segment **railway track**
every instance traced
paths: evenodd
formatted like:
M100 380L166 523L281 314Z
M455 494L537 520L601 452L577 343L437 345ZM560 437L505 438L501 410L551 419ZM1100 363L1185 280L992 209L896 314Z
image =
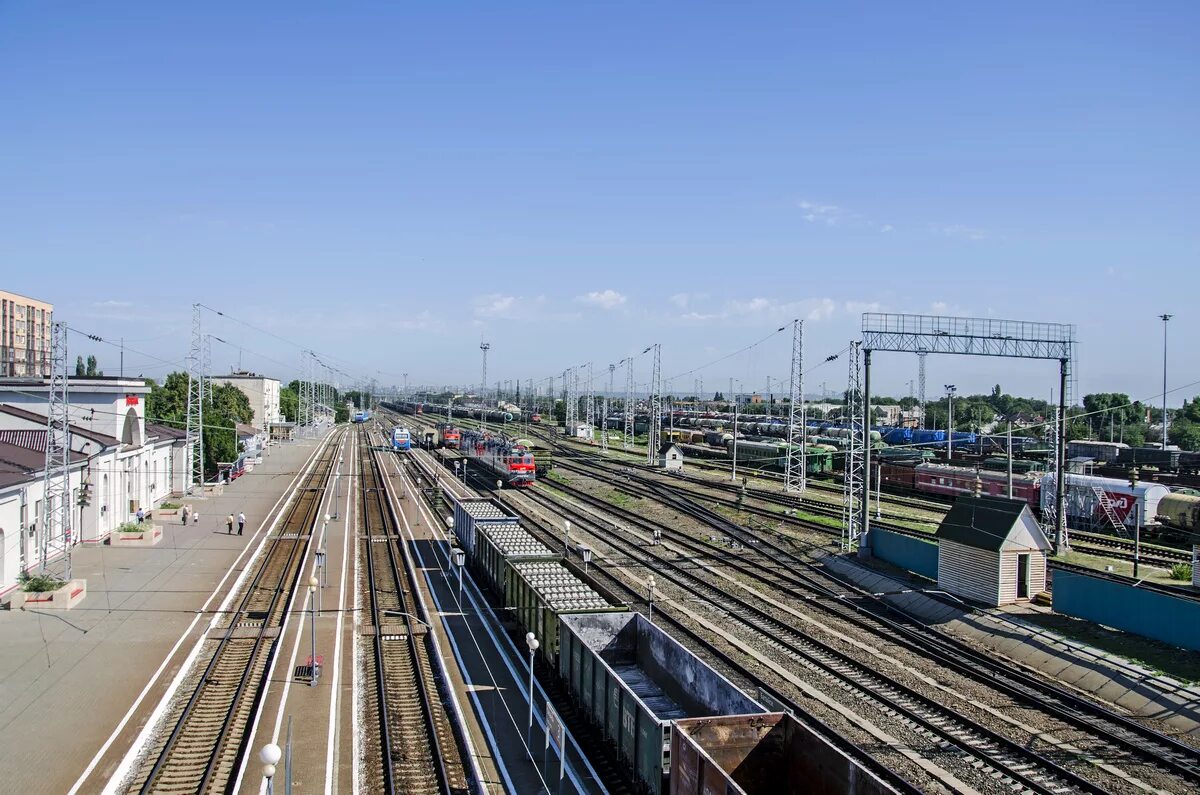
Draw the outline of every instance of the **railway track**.
M663 536L684 545L698 557L702 555L786 593L809 593L805 602L836 617L839 622L891 640L921 656L938 661L942 665L1061 720L1077 730L1086 732L1101 758L1127 758L1132 753L1145 764L1189 782L1200 785L1200 751L1082 697L975 650L958 641L910 622L906 616L892 616L890 607L842 581L770 537L749 531L708 509L680 497L659 493L659 501L682 513L689 514L720 533L717 543L701 543L681 530L616 507L579 489L565 488L572 498L619 517L624 522L651 532L656 527ZM721 539L735 539L743 552L732 555Z
M209 658L188 697L173 704L163 730L146 756L126 791L146 793L232 793L248 741L248 727L263 695L291 595L297 587L333 461L339 433L325 443L313 470L302 480L280 532L271 537L253 575L240 592L236 606L210 636Z
M468 792L468 779L454 725L446 711L441 684L434 672L428 617L415 593L416 578L403 552L403 541L384 481L386 475L377 455L370 448L370 434L363 428L360 438L360 486L365 534L360 538L370 620L371 654L366 677L374 695L368 710L369 722L378 728L378 734L367 744L368 763L377 769L381 793L441 793L448 795Z

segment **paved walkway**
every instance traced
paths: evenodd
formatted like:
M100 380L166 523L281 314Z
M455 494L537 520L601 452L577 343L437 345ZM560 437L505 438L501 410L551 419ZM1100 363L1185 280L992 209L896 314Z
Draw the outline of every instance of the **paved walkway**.
M228 485L221 496L187 500L201 516L198 524L164 524L164 541L151 548L115 548L105 545L76 547L73 557L74 576L88 579L88 595L81 605L70 611L15 610L0 612L0 783L4 792L98 792L112 774L186 656L196 635L208 626L206 610L215 606L246 560L245 549L257 542L293 479L316 449L317 441L300 441L273 448L256 469ZM241 511L247 515L247 529L242 537L225 535L224 516ZM139 709L130 709L142 695Z
M1008 610L986 611L956 605L912 590L913 584L883 574L848 557L831 555L824 559L825 565L874 593L890 594L883 598L897 607L944 632L992 651L1115 706L1119 711L1161 721L1176 733L1200 736L1200 687L1189 687L1104 651L1021 620L1018 612ZM1021 607L1026 610L1047 610L1035 606Z

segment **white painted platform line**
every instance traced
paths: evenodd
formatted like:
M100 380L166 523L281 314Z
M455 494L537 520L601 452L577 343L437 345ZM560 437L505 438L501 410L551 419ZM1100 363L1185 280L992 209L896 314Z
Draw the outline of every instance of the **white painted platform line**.
M291 596L279 635L280 642L285 638L293 618L298 616L298 624L285 678L270 742L277 745L291 686L301 640L303 639L306 625L304 618L314 594L310 594L301 572L301 579ZM276 654L272 659L261 698L247 731L249 738L238 766L233 792L239 791L249 768L259 771L260 791L265 793L267 781L261 774L261 768L255 762L262 747L256 742L259 725L270 694L271 684L275 679L275 670L282 655ZM315 556L311 554L316 545L319 527L322 523L331 494L327 481L318 508L315 524L310 530L304 553L304 559L313 559L310 577L315 576ZM303 596L298 614L295 608L297 599L302 592Z
M352 534L356 534L357 523L351 521L350 506L350 496L353 489L347 488L345 498L345 508L342 513L343 529L342 563L340 568L337 606L338 612L336 624L334 658L329 713L325 770L326 774L324 791L326 795L332 795L337 777L335 761L335 752L340 717L338 706L342 665L342 641L346 611L345 598L347 572L349 568L348 554L350 554L349 540ZM355 434L347 446L354 448ZM352 449L351 454L353 461L354 453Z
M194 629L252 544L253 536L229 570L221 579L189 625L166 656L161 665L69 791L67 795L76 795L133 716L183 643ZM206 638L207 629L198 639L139 734L102 790L106 793L114 792L129 774L133 763L140 754L150 735L161 720L183 679L190 670ZM305 465L289 484L285 491L268 512L267 517L279 509L265 534L266 518L254 534L263 533L263 537L210 622L210 631L246 577L251 565L264 547L266 539L281 519L287 505L295 494L294 487L314 466L322 446L318 446Z

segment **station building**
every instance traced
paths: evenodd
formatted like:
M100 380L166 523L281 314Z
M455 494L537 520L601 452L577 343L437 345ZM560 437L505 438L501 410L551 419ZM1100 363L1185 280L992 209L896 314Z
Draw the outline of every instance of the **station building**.
M102 543L117 526L136 517L137 509L151 510L172 494L181 494L187 485L186 432L145 421L145 395L150 391L143 380L102 377L73 377L69 379L71 472L70 478L72 542L77 543ZM49 382L44 379L1 379L0 384L0 595L15 588L20 572L38 566L39 529L49 508L43 500Z

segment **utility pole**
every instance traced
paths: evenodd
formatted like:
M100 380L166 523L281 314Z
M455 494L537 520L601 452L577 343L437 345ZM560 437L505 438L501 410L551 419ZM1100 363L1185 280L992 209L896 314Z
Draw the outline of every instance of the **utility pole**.
M71 579L71 547L73 543L71 523L72 508L69 474L70 440L70 412L67 365L67 327L65 321L52 322L51 335L50 379L48 392L46 449L42 501L44 517L35 517L40 529L39 548L40 571L43 575L50 574L49 564L52 557L61 565L64 573L63 580ZM61 545L62 557L57 556Z
M635 427L634 404L634 393L635 389L633 368L634 356L625 358L626 372L626 395L624 411L623 449L627 450L631 448Z
M188 477L186 489L187 493L191 493L194 485L203 486L203 467L204 461L202 429L203 425L203 337L201 325L201 309L198 303L193 305L192 332L191 343L187 360L189 385L188 393L186 432L186 444L188 452Z
M789 399L788 444L785 471L785 491L799 490L802 494L806 489L807 471L806 445L807 417L803 389L803 320L793 319L792 354ZM799 473L796 472L797 445L799 448Z
M608 388L604 396L602 407L601 427L601 448L604 452L608 452L608 445L607 422L610 410L609 404L610 398L614 390L614 383L616 364L608 364L609 376Z
M587 394L586 417L586 422L589 428L589 432L593 434L593 441L596 427L595 418L595 405L594 382L593 363L589 361L587 364L588 383Z
M1163 314L1159 316L1163 322L1163 385L1162 408L1162 449L1166 451L1168 444L1167 396L1167 337L1168 321L1174 316L1171 314Z
M922 349L917 352L919 362L918 381L918 399L920 407L920 425L921 429L926 429L926 360L928 353L926 349Z
M659 448L662 432L662 403L661 344L656 343L646 350L653 350L652 374L650 388L650 412L648 432L648 463L653 465Z
M952 463L953 445L953 433L954 429L953 416L953 398L956 392L956 386L952 384L945 385L948 402L947 439L948 460Z

